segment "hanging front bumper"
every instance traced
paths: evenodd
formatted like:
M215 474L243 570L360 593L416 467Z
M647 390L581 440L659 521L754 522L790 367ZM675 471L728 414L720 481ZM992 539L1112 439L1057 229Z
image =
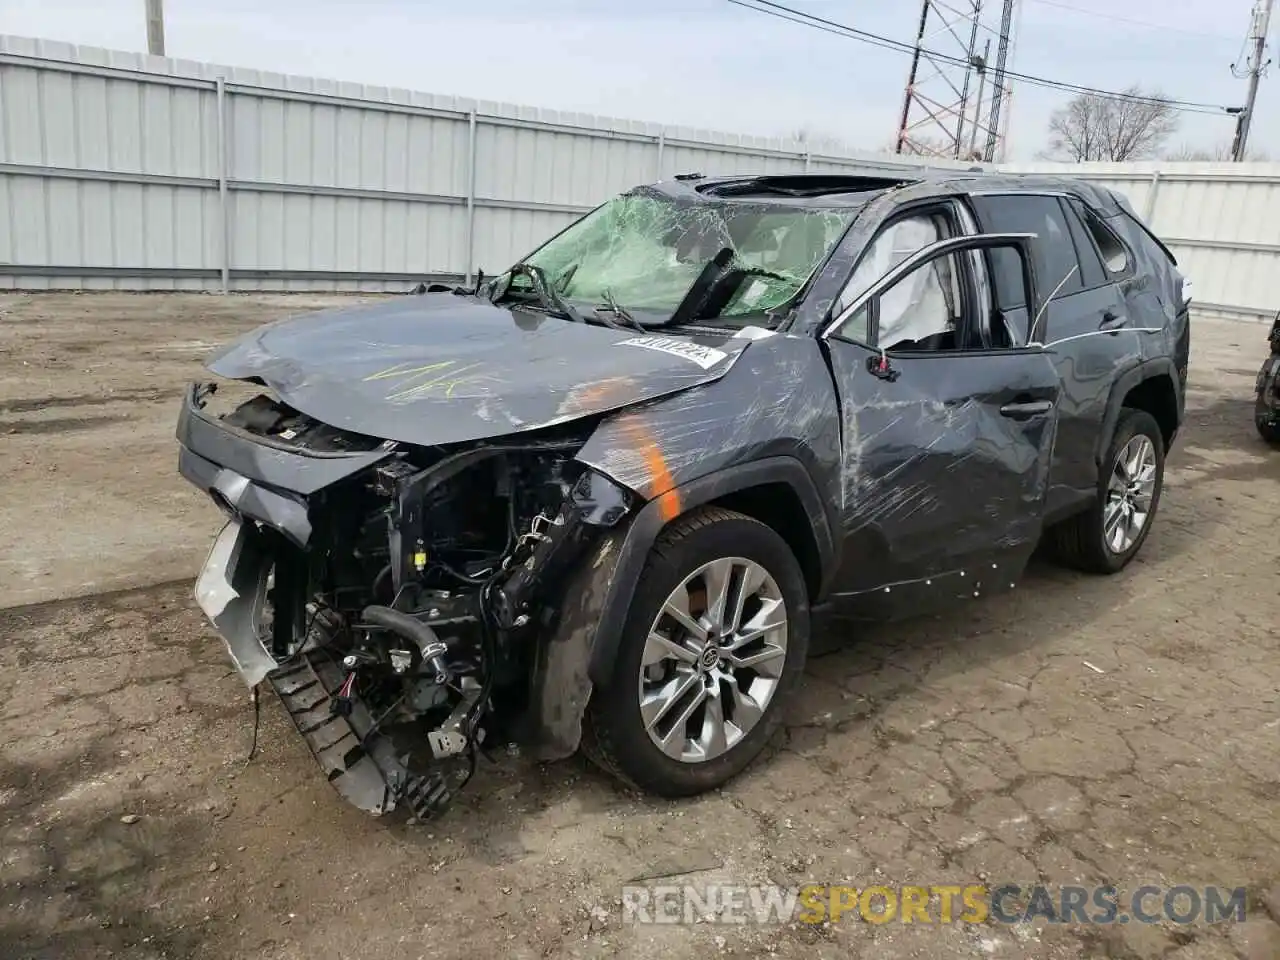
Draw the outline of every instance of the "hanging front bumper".
M263 643L261 629L267 602L267 592L272 560L265 537L251 524L234 518L226 524L216 539L195 585L195 600L223 640L230 656L247 685L255 688L278 663Z

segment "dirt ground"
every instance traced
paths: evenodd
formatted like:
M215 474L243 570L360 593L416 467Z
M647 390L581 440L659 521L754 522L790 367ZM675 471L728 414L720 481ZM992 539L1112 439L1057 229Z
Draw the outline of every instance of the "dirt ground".
M682 804L624 792L580 760L542 767L518 758L483 768L446 818L424 827L373 819L344 805L328 786L276 701L264 697L260 755L246 764L252 717L246 690L190 598L190 577L206 551L218 515L176 477L172 433L180 388L212 344L263 320L333 301L321 298L105 295L0 297L0 607L0 874L0 958L224 958L615 957L1120 958L1280 958L1280 650L1275 533L1280 527L1280 456L1259 442L1251 426L1251 381L1266 346L1260 326L1196 322L1188 425L1171 460L1160 514L1142 557L1120 577L1091 579L1036 561L1017 591L941 618L876 630L827 624L785 732L768 756L722 791ZM676 883L1026 884L1248 886L1246 923L1159 925L908 925L640 926L624 922L618 899L627 880L668 876Z
M170 580L189 575L208 548L200 543L217 522L217 511L177 476L174 433L182 388L200 373L200 362L215 346L254 326L296 312L355 302L357 298L336 296L240 296L91 294L0 297L0 491L0 602L0 606L34 602ZM40 495L13 495L38 490Z

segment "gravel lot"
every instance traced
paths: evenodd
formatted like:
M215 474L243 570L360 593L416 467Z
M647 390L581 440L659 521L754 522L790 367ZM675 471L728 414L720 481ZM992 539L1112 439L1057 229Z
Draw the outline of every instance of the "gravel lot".
M1266 345L1261 326L1197 322L1188 426L1172 458L1158 523L1140 560L1118 578L1088 578L1036 562L1018 591L941 618L874 631L827 624L800 700L772 754L722 792L681 804L626 793L579 760L543 767L519 759L485 767L446 818L425 828L374 820L344 805L325 783L277 702L264 698L260 756L246 765L252 716L246 691L190 599L190 582L219 516L176 476L173 431L179 392L211 345L265 320L338 298L99 294L0 297L0 660L7 693L0 707L0 957L120 958L745 957L1280 958L1280 650L1275 533L1280 527L1280 456L1258 441L1251 424L1252 378ZM1015 883L1249 886L1248 921L1214 925L1002 925L640 926L624 923L617 899L629 878L676 874L674 883Z

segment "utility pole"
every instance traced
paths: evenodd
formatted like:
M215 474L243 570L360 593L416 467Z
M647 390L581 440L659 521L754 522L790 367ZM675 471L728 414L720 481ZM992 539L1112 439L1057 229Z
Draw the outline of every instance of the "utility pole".
M163 0L145 0L146 8L146 22L147 44L148 53L157 56L165 56Z
M1244 108L1238 116L1236 136L1233 145L1233 162L1241 162L1244 158L1261 75L1269 61L1264 61L1265 51L1273 0L1256 0L1252 14L1252 22L1249 40L1254 45L1245 69L1250 82Z

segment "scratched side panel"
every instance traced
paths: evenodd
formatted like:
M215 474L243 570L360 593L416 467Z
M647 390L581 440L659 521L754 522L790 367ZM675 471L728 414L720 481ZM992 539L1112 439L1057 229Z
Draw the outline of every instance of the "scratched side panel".
M839 501L840 450L839 421L833 382L817 341L806 337L778 335L756 340L724 378L665 399L624 410L602 422L576 457L650 500L675 486L737 464L781 454L796 457L808 470L821 496L833 504Z
M850 455L841 481L848 510L844 519L845 536L889 549L885 556L863 556L865 583L848 585L854 589L875 584L888 564L897 569L917 571L922 576L961 566L966 556L982 552L996 542L1023 543L1036 532L1029 520L1038 517L1049 446L1039 430L1028 436L976 397L941 400L929 391L908 385L897 397L873 396L853 400L843 414ZM1013 481L1024 476L1029 478L1025 487Z
M1020 420L1001 415L1002 406L1022 398L1053 402L1058 392L1057 375L1044 355L933 356L894 359L897 380L887 383L867 373L868 349L835 340L830 346L840 392L846 455L841 488L845 505L843 563L832 587L838 597L884 592L873 609L877 615L900 616L965 596L1006 588L1019 575L1039 536L1056 420L1052 406L1041 416Z

